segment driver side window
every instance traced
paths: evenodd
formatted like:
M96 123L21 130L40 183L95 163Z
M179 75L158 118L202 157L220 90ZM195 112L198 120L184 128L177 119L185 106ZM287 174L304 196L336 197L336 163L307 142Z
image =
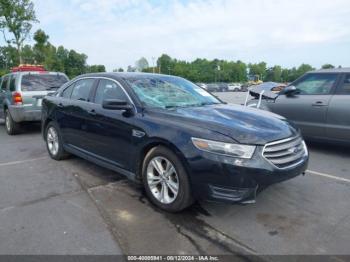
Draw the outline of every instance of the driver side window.
M345 75L344 81L343 81L338 89L336 94L346 95L350 95L350 74L346 74L348 75Z
M104 80L100 80L100 81L97 88L95 98L95 103L97 104L101 104L102 106L102 102L107 99L116 99L126 101L128 100L127 97L124 92L115 82L108 80L102 79Z
M324 74L309 74L307 75L297 83L296 82L295 86L300 92L299 95L325 95L330 93L338 76L337 74L326 74L322 73Z

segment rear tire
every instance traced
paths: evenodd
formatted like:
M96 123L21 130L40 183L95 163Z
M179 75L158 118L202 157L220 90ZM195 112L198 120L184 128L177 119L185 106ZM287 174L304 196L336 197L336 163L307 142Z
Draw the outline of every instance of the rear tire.
M54 122L50 122L47 126L45 132L45 139L48 152L51 158L58 161L61 160L65 159L70 155L64 150L63 146L63 142L61 134L58 125Z
M159 146L150 150L144 159L142 173L143 182L145 189L147 195L153 204L168 212L179 212L190 206L194 201L191 192L188 175L180 159L169 149L163 146Z
M15 135L19 133L20 131L20 124L14 121L9 112L7 108L5 111L5 128L8 135Z

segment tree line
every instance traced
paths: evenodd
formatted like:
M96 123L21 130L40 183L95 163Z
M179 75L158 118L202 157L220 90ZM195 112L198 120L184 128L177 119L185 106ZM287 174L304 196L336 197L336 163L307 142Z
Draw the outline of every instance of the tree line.
M87 55L78 52L74 50L69 50L62 46L56 47L49 42L49 37L43 30L37 30L33 35L34 45L24 44L30 38L30 34L33 24L39 22L36 17L34 9L34 4L29 0L0 0L0 28L5 42L5 46L0 46L0 76L9 72L11 68L22 64L37 64L44 65L47 70L64 72L71 78L84 73L95 72L105 72L105 65L87 65Z
M191 62L184 61L173 58L166 54L162 54L157 60L156 65L149 67L147 62L144 57L137 61L135 69L141 70L145 72L153 72L165 74L169 74L184 77L194 82L201 82L205 83L218 82L245 82L254 78L258 78L263 81L286 82L292 82L304 74L309 71L316 70L310 64L302 64L298 67L288 68L284 68L278 65L272 67L268 67L266 62L254 63L245 63L239 60L237 61L229 61L216 59L212 60L202 59L197 59ZM326 64L322 66L323 69L334 68L334 66L330 64ZM145 67L140 67L140 60L144 66Z

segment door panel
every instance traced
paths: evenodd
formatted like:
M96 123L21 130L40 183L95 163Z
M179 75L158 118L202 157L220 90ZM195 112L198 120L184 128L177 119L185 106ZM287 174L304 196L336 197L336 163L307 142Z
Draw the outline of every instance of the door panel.
M327 137L331 139L342 140L346 140L350 142L350 95L334 95L331 100L329 107L327 118L327 127L326 131L327 133Z
M0 87L0 118L4 118L4 105L7 94L6 92L7 92L8 81L9 77L7 76L3 76L2 79Z
M273 112L279 114L296 123L301 129L303 135L307 137L326 137L326 130L327 110L339 76L338 74L314 73L309 73L292 84L297 88L298 92L292 95L280 95L274 103L269 104Z
M87 150L100 157L124 169L128 169L134 150L132 132L134 127L133 122L133 117L126 117L123 112L115 110L104 110L101 105L95 104L91 109L89 118L87 122L86 131L85 135L88 141L87 144L89 145Z
M63 120L60 124L62 131L64 135L65 143L86 150L88 146L87 144L88 140L86 138L86 120L88 117L89 103L82 101L71 101L68 103L63 105L62 111Z
M304 136L318 137L322 137L326 136L325 128L327 111L331 95L297 95L290 97L284 96L286 95L282 95L277 98L275 103L272 104L274 112L283 116L297 124L300 128Z
M344 140L350 142L350 74L348 74L343 77L339 86L336 91L336 93L331 99L327 116L327 137L331 139Z
M4 109L3 111L4 107L5 93L4 91L0 89L0 119L3 118L4 118Z
M81 135L81 130L85 122L87 114L87 110L84 110L84 106L82 104L86 102L78 101L73 101L68 99L62 98L57 98L57 108L55 113L55 117L58 124L65 144L72 145L80 147L85 143L81 141L85 138ZM84 119L84 111L85 113L85 117Z
M56 119L60 127L63 138L67 144L68 139L67 136L68 136L67 131L68 131L71 124L70 123L68 107L69 106L71 102L70 98L75 84L74 83L65 88L64 90L59 98L57 98L56 104L57 106L55 114Z
M86 135L86 121L89 117L89 113L91 103L90 100L95 80L96 79L83 79L78 81L72 85L68 87L62 92L62 96L58 103L57 114L56 118L59 123L61 131L63 135L65 143L76 147L80 149L86 150L89 146L88 141Z
M110 80L102 79L98 83L95 94L94 103L90 105L89 118L87 122L87 131L86 136L89 141L90 146L88 150L98 156L124 169L128 169L134 150L133 139L132 134L134 118L133 116L126 116L124 112L119 110L109 110L102 108L102 104L105 99L117 99L130 102L121 87L115 82Z

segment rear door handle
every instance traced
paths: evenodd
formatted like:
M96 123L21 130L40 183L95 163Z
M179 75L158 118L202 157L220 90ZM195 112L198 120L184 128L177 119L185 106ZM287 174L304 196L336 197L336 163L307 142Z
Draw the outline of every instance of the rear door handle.
M58 107L62 108L64 106L62 105L64 104L60 103L59 102Z
M94 116L98 114L96 112L93 108L92 110L90 110L89 114Z
M311 105L317 107L327 106L327 104L326 104L322 101L318 101L316 102L315 102Z

